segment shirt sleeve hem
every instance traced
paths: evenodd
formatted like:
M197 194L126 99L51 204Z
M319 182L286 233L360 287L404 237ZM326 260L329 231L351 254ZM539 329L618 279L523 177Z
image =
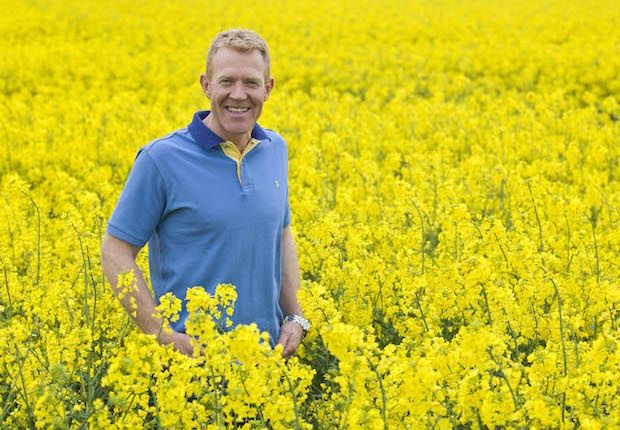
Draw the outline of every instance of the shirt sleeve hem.
M134 246L140 247L141 248L145 245L148 240L144 240L137 238L110 224L108 224L107 229L107 233Z

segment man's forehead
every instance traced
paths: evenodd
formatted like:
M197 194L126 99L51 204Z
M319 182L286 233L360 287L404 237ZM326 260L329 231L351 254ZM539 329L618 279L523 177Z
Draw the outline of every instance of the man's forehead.
M238 67L231 66L231 67L214 68L213 73L213 77L218 79L227 78L251 78L262 79L264 76L264 70L259 70L254 68Z
M213 66L238 66L257 67L261 69L265 69L265 63L263 58L258 50L253 50L249 52L244 52L225 47L218 50L213 57Z

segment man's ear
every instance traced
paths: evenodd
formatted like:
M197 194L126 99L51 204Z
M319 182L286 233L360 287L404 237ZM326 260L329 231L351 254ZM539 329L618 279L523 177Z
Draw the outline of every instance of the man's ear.
M266 89L266 93L264 99L265 102L268 98L270 94L273 89L274 85L274 78L272 77L270 77L267 81L265 85Z
M207 74L201 74L200 79L200 84L204 93L206 97L210 99L210 84L209 80L206 75Z

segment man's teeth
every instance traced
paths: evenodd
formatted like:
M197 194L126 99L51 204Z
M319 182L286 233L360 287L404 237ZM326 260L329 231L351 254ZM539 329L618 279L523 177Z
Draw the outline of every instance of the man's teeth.
M249 110L249 108L242 108L228 107L227 109L232 112L245 112Z

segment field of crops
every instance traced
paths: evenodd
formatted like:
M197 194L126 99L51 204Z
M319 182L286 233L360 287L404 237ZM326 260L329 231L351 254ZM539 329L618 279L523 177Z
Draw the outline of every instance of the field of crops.
M277 429L620 428L620 2L454 0L395 2L373 0L180 2L2 1L0 5L0 254L0 428L270 428ZM302 278L301 304L313 326L294 359L286 361L264 343L253 325L220 334L205 315L218 301L227 303L234 293L223 286L215 298L194 289L189 305L195 320L190 329L205 346L205 354L189 358L139 332L104 280L100 264L101 238L138 149L152 140L187 125L195 111L209 108L198 82L210 40L220 30L236 27L251 28L262 34L270 45L275 88L258 123L281 133L288 142L290 202ZM140 267L148 274L146 248L139 256ZM159 311L169 318L175 307L170 302Z

